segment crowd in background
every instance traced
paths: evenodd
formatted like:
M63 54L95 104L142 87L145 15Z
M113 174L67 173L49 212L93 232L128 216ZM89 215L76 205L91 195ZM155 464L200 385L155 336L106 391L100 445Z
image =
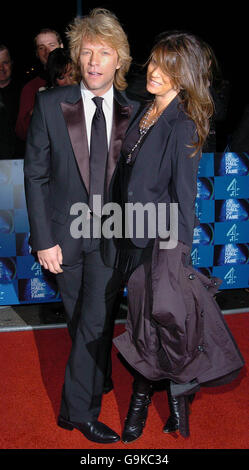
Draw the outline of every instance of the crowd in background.
M43 28L34 38L35 53L38 61L34 77L28 80L18 75L12 55L13 51L10 51L7 44L0 44L0 159L23 158L25 153L25 144L29 125L37 92L53 87L73 84L72 65L69 51L65 48L60 35L56 30ZM229 113L233 112L230 105L231 92L233 84L224 79L214 51L207 43L203 42L203 47L210 60L210 86L215 107L215 112L211 120L209 135L203 148L203 152L221 152L225 151L242 152L248 152L249 146L248 122L249 118L249 105L245 103L242 115L237 117L236 124L233 129L228 129ZM133 62L127 78L128 86L126 92L128 96L141 102L146 102L151 97L146 90L146 68Z

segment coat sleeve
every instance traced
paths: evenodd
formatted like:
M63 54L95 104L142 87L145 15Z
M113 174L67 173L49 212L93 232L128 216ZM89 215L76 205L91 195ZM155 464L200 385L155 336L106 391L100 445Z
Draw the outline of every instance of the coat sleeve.
M172 156L172 168L171 191L171 201L178 203L178 240L186 244L190 247L192 246L194 225L196 225L195 204L197 189L197 178L200 155L199 151L195 156L191 157L189 156L194 152L193 143L197 137L195 125L192 120L182 120L184 121L177 122L173 131L173 136L174 142Z
M30 228L30 243L34 251L50 248L56 244L53 239L51 228L51 204L49 192L50 174L50 144L43 107L42 94L37 96L33 114L28 133L24 163L24 176L26 200L28 212Z

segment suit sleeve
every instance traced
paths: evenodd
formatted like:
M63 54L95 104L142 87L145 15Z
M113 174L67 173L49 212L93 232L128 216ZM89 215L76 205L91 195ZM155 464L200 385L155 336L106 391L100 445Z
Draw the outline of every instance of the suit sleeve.
M193 239L193 231L196 224L195 206L195 202L197 190L197 178L200 155L199 151L195 156L190 157L194 150L192 146L197 137L195 125L194 125L193 121L187 120L176 123L174 131L174 150L172 156L172 181L171 186L172 202L178 203L178 240L181 241L191 247Z
M50 175L50 145L43 108L42 94L38 94L36 100L35 106L28 133L24 163L24 176L26 200L28 212L30 228L30 243L34 251L50 248L56 244L53 239L51 228L51 207L49 191Z

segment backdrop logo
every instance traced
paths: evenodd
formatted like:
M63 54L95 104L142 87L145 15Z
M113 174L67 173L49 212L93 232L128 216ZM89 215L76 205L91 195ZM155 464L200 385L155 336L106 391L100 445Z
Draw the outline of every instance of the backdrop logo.
M225 166L226 174L236 174L238 173L239 165L240 161L238 156L235 154L229 152L229 153L226 154L225 159Z
M239 196L240 186L239 188L237 180L235 177L227 187L227 192L229 192L230 197L237 197Z
M31 298L44 298L45 294L46 283L37 278L34 278L30 280L30 288Z
M231 268L224 277L225 280L228 285L230 285L235 284L237 277L235 274L235 268Z
M233 224L231 228L230 228L226 234L226 235L229 239L229 241L234 242L238 241L239 234L240 234L237 229L237 225L235 224Z
M43 273L42 274L42 269L41 265L37 262L36 262L32 265L31 270L35 276L37 276L42 277Z
M249 167L249 163L248 156L245 152L239 154L230 152L222 154L217 153L215 158L215 162L216 170L217 175L239 175L244 176L248 174Z
M200 262L200 257L198 251L198 249L196 248L192 251L191 256L193 265L198 265Z
M225 255L224 260L225 264L234 263L236 263L239 256L239 251L236 245L235 246L232 244L227 244L229 245L225 245Z
M234 219L239 220L241 215L242 209L238 200L232 199L228 199L225 201L226 213L226 218L227 220L231 220Z

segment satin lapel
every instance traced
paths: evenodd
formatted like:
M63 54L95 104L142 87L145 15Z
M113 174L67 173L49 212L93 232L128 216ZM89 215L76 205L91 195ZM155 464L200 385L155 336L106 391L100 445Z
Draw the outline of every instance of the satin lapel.
M62 102L61 105L62 111L65 119L74 153L79 169L81 176L86 188L86 189L89 194L89 153L85 120L83 105L81 97L77 102L73 103L66 102Z
M110 182L115 169L120 152L125 133L127 129L131 114L132 110L132 106L122 106L115 98L114 100L113 119L113 123L111 137L108 159L106 175L106 180L107 188L109 188Z

